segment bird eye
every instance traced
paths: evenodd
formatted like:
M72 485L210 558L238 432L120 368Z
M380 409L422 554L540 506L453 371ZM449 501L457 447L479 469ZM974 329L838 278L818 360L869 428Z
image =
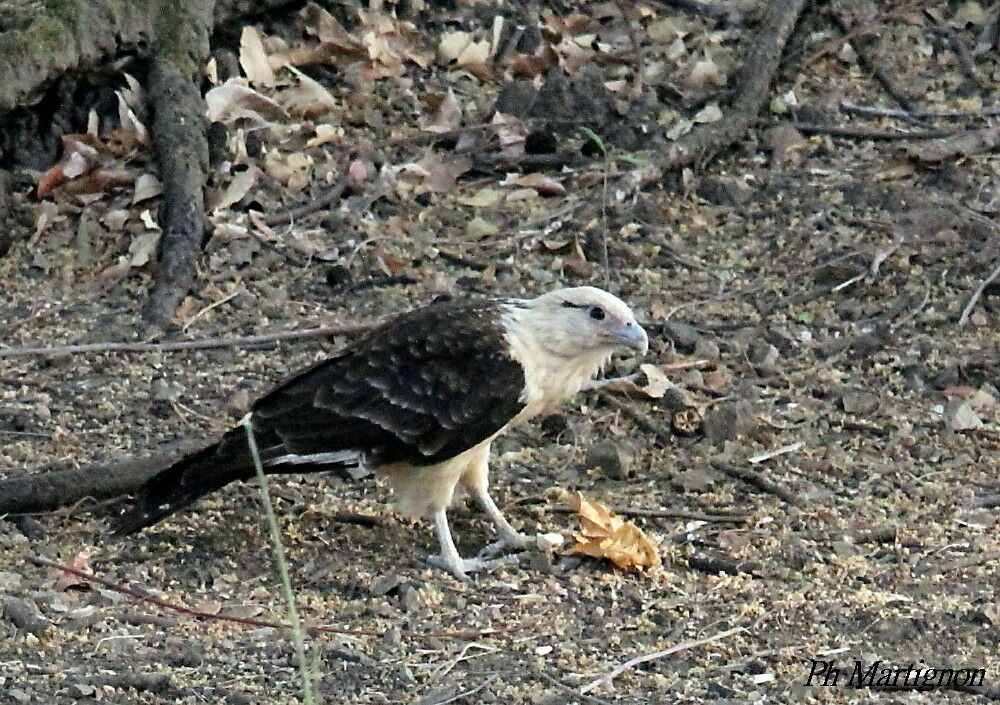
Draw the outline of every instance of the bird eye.
M597 320L601 320L605 319L606 314L602 308L598 306L593 306L589 312L589 316L593 319Z

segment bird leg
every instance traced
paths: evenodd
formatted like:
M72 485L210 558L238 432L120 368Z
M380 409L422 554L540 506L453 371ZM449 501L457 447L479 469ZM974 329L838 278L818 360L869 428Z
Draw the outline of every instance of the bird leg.
M440 554L427 557L428 562L433 565L449 572L458 579L464 581L468 580L468 573L483 571L490 571L505 565L516 563L518 559L514 554L490 560L479 557L468 559L461 558L455 545L449 526L445 508L437 511L433 515L435 530L440 546ZM511 532L517 533L507 524Z
M484 510L495 526L499 537L498 540L484 547L476 557L481 558L492 558L507 549L519 550L527 548L535 544L535 538L519 532L508 522L488 492L486 487L481 486L474 489L474 494Z

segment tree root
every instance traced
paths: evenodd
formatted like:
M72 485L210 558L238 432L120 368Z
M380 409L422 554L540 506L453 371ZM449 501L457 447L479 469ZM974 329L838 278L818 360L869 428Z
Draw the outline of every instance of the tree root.
M161 331L170 320L177 306L191 287L206 228L203 189L208 169L208 153L206 109L198 87L198 77L208 55L212 0L176 0L170 3L163 3L154 22L156 34L149 84L149 92L153 118L151 127L163 188L161 215L162 234L159 248L156 280L143 311L143 318L153 333Z
M731 107L718 122L698 126L668 149L657 164L666 169L702 163L739 141L753 125L759 112L768 99L770 85L778 69L784 48L803 8L806 0L774 0L771 9L755 36L749 40L749 49L740 73L732 83L741 87Z

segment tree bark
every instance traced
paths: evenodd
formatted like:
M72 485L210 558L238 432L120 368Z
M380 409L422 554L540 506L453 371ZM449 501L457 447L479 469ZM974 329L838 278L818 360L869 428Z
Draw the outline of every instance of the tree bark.
M177 0L163 3L154 22L155 37L148 92L152 117L151 130L163 188L160 223L162 231L159 247L157 276L143 313L144 319L154 333L164 327L191 285L206 226L203 189L208 169L208 154L206 108L199 89L201 70L208 57L213 5L213 0Z

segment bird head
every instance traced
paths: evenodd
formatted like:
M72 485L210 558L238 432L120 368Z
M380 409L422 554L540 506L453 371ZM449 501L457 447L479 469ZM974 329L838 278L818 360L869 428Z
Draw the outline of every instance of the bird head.
M645 331L636 321L635 316L625 303L610 293L594 287L585 286L554 290L527 302L535 332L546 348L565 357L574 357L597 352L608 357L615 351L622 350L643 354L648 351L648 339Z

